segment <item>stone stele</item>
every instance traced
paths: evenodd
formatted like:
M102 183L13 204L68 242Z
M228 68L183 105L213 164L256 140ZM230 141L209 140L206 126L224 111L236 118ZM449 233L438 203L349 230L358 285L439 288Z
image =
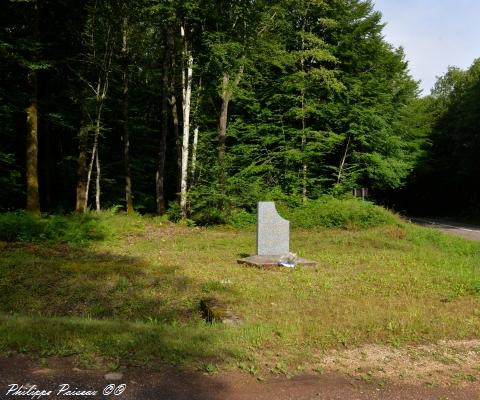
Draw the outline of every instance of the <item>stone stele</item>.
M281 256L289 253L289 222L280 216L276 210L274 202L259 202L257 208L257 255L264 256Z
M241 264L245 264L263 267L272 266L277 266L281 258L289 254L289 222L280 216L276 210L274 202L259 202L257 206L257 254L237 261ZM316 262L296 257L296 265L307 267L316 267Z

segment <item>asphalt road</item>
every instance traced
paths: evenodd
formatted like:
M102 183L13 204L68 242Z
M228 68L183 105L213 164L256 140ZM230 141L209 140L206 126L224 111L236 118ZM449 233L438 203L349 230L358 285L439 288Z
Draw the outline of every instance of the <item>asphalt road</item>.
M469 224L460 223L448 220L427 218L419 217L408 218L413 222L423 226L435 228L443 231L447 233L456 235L472 240L480 240L480 226L473 225Z

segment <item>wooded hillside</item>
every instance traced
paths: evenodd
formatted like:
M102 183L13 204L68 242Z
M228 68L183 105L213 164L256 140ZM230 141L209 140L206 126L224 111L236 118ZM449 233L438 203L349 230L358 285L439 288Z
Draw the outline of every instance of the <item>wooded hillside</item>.
M118 206L130 212L170 213L173 218L190 216L200 221L218 222L233 209L251 210L259 199L285 200L297 204L325 193L342 194L356 187L367 187L378 198L415 180L412 174L433 148L436 160L441 160L446 138L452 129L462 133L455 151L462 160L463 135L473 138L463 124L474 126L472 117L458 124L450 122L466 102L478 111L475 71L466 73L463 85L448 81L465 74L453 69L439 84L433 97L418 100L418 85L410 76L402 49L395 49L383 39L381 15L369 0L184 0L69 1L29 0L3 3L0 19L0 209L26 208L32 211L78 211ZM471 170L467 160L463 160L459 172ZM439 161L430 168L451 168ZM439 103L433 111L426 103ZM437 133L431 138L434 125Z

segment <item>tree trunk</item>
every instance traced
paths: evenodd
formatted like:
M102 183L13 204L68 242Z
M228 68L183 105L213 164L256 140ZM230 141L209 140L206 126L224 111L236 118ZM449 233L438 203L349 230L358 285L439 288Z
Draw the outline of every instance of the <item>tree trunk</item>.
M308 168L306 163L304 161L302 168L302 201L304 205L307 201L307 174Z
M78 137L79 141L78 174L76 204L75 211L78 213L85 213L87 206L87 175L88 171L87 164L87 158L88 138L89 128L86 126L87 122L85 99L84 96L81 100L81 109L82 117Z
M191 169L191 186L193 186L195 178L196 167L197 153L198 144L199 130L198 122L196 122L198 118L198 112L200 105L201 98L201 94L203 89L202 80L201 76L200 76L197 93L197 98L195 103L195 107L193 113L193 118L197 125L195 126L193 140L192 148Z
M307 200L307 167L306 163L304 163L302 169L302 178L303 182L302 195L302 200L303 204L305 204Z
M101 117L102 103L100 103L98 110L95 130L95 134L94 149L92 153L92 163L95 158L96 174L96 189L95 196L96 212L100 211L100 176L101 170L100 172L99 149L99 143L100 131L101 127L100 125L101 121ZM90 174L91 176L91 169Z
M219 174L219 180L221 193L224 194L225 192L226 181L225 168L225 152L226 135L228 115L228 108L230 99L229 84L229 77L227 73L224 73L223 77L222 88L222 94L221 99L222 99L220 115L219 119L218 132L218 152ZM223 208L223 199L222 201L221 208Z
M122 101L123 131L124 153L125 183L126 209L127 214L131 214L134 212L133 201L131 177L130 158L129 147L130 147L128 122L129 118L129 71L128 36L128 19L125 17L123 21L123 42L122 46L123 64L123 97Z
M170 97L169 102L171 109L172 118L173 122L173 130L175 141L176 158L177 168L177 180L176 184L177 188L176 192L180 194L181 180L182 152L181 139L180 133L178 111L177 106L177 101L174 92Z
M87 175L87 180L85 192L86 203L88 204L89 191L91 179L94 163L98 166L97 171L97 175L99 175L99 162L96 163L96 159L98 158L98 153L100 130L101 116L103 105L101 101L97 106L97 112L95 130L93 147ZM99 179L99 176L96 178Z
M96 204L96 211L99 212L101 208L100 203L100 194L101 190L100 183L100 176L101 172L100 170L99 149L97 144L96 153L96 198L95 196Z
M308 169L306 161L305 152L306 142L307 140L305 131L306 127L305 104L305 90L302 86L301 93L301 110L302 132L302 139L301 148L303 161L302 166L302 202L305 204L307 200L307 169ZM305 48L305 44L304 35L302 35L301 44L302 53ZM305 73L305 61L302 57L301 62L301 70ZM302 33L305 33L305 18L302 21ZM305 80L305 74L303 76Z
M40 213L39 189L38 172L38 120L37 97L37 77L35 71L31 71L29 75L29 80L32 87L32 91L30 105L27 109L27 128L26 151L26 169L27 191L27 204L26 209L31 212Z
M180 205L182 218L187 218L187 186L188 164L190 121L191 92L193 68L193 57L188 48L187 42L185 38L185 33L182 26L182 35L184 38L184 56L187 60L186 70L182 68L183 103L182 101L183 109L183 126L182 155L181 176Z
M197 149L198 145L199 128L197 125L194 130L194 134L193 141L192 150L191 171L191 175L192 185L195 178L196 166Z
M226 169L225 165L226 143L226 138L228 118L228 111L229 103L233 95L233 90L238 87L239 84L244 71L244 66L242 63L233 83L233 87L230 86L230 76L224 71L222 83L222 92L221 99L222 101L218 127L218 153L219 175L219 181L221 194L222 194L219 206L222 210L224 206L223 199L225 195L226 187Z
M175 142L176 160L177 164L176 187L176 192L180 194L181 182L181 162L182 158L181 149L181 145L177 104L176 93L175 95L176 85L176 64L174 35L171 32L168 36L168 45L171 51L170 54L171 57L170 64L169 97L168 102L169 102L173 123L173 130Z
M160 140L158 164L156 176L156 191L157 213L161 215L165 214L166 208L166 204L164 191L165 171L166 148L168 128L168 108L169 84L169 76L168 69L171 56L171 39L168 39L162 66L162 87L161 110L161 119ZM171 37L171 32L167 32L167 36Z
M349 135L347 142L344 153L341 160L339 167L337 178L337 184L339 184L342 177L343 170L345 165L348 154L349 147L350 143L350 137Z
M302 170L302 202L305 204L307 200L307 173L308 167L305 158L305 149L307 140L305 131L306 127L306 124L304 111L305 107L304 100L304 93L302 93L301 110L302 108L302 141L301 146L303 159Z
M40 213L39 185L38 172L38 88L37 73L35 69L31 69L28 74L27 79L30 89L30 102L29 106L26 110L27 116L26 160L26 192L27 196L26 207L27 211L35 213ZM34 9L34 27L33 31L34 41L38 44L39 38L39 15L38 2L34 1L33 5Z
M85 190L86 207L88 207L89 193L92 171L93 171L93 167L95 160L97 149L98 139L95 133L94 140L94 144L92 150L91 157L88 169Z
M105 53L103 54L101 67L99 71L95 89L93 85L87 83L92 90L96 98L96 117L94 141L87 177L87 181L85 191L86 204L88 205L89 190L94 161L96 168L96 192L95 196L96 210L100 212L100 201L101 189L100 185L101 181L101 175L99 155L99 143L101 127L101 118L103 105L107 95L109 84L109 75L111 71L111 65L113 50L112 40L110 35L112 27L108 26L107 34L105 40ZM93 57L93 61L95 61L95 51Z

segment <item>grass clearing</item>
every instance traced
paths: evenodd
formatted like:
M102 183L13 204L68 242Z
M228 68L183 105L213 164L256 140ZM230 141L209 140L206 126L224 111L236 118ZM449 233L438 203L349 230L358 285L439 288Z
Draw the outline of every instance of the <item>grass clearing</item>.
M364 229L332 229L318 228L292 230L290 247L303 256L318 261L318 270L263 270L237 265L236 259L255 250L255 236L252 230L238 230L226 227L198 228L175 225L156 219L109 214L99 217L112 230L106 239L86 244L58 244L18 242L0 244L0 350L24 352L39 355L73 355L82 363L93 365L103 360L112 366L137 365L155 366L158 360L210 370L222 367L236 367L253 373L266 368L278 374L301 370L304 365L318 365L329 350L346 348L351 349L368 344L386 345L397 348L446 340L480 339L480 243L449 236L433 230L400 223ZM207 296L214 297L224 302L245 321L240 327L204 323L199 310L200 299Z

